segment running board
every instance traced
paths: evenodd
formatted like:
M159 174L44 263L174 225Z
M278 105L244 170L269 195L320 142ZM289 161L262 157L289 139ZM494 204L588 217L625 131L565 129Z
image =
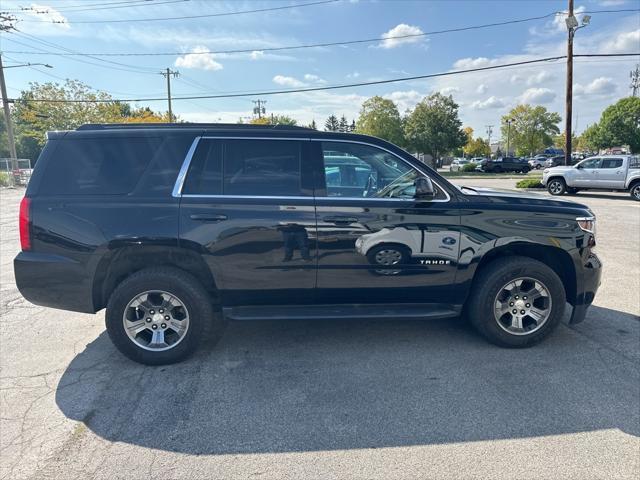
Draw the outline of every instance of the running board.
M339 319L435 319L455 317L460 315L461 307L452 305L436 304L336 304L332 305L303 305L281 306L251 306L229 307L223 308L223 314L227 320L241 321L248 320L273 320L284 319L309 320L324 319L328 320Z

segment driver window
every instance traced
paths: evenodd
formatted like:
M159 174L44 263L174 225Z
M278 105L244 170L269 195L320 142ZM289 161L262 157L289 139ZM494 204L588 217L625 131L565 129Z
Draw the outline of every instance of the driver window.
M600 163L600 158L592 158L584 161L580 164L582 168L589 169L591 169L598 168Z
M415 193L414 181L422 174L394 155L372 146L345 142L322 142L322 148L327 196L332 197L357 198L413 198ZM434 184L437 193L436 197L445 198Z

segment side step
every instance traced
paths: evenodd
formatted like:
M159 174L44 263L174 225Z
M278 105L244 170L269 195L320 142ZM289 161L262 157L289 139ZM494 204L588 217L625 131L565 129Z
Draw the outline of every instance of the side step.
M280 306L251 306L229 307L223 308L223 314L227 320L241 321L246 320L261 320L294 319L298 320L333 319L408 319L421 318L437 319L460 316L461 306L438 304L335 304L333 305L302 305Z

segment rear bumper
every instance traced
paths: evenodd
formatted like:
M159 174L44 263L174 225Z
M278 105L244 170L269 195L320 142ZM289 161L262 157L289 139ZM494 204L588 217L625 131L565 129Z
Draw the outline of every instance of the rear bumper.
M582 267L577 284L576 300L570 320L571 324L579 323L584 320L589 306L591 305L601 282L602 270L602 264L598 257L591 251L586 258L582 262Z
M25 299L34 304L42 306L86 313L95 313L92 297L92 283L87 274L85 265L72 259L63 256L28 252L20 252L14 260L14 270L17 287Z

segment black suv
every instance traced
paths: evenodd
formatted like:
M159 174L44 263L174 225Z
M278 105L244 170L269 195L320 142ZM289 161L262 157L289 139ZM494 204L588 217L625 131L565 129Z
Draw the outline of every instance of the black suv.
M180 125L86 125L75 131L50 133L21 204L19 222L22 251L14 260L16 283L24 297L37 305L93 313L106 307L106 327L112 341L126 356L148 365L175 362L192 353L208 328L219 327L226 320L342 318L438 318L465 315L486 339L504 347L530 346L547 336L561 321L566 301L573 305L572 322L582 321L599 285L601 265L591 248L595 245L593 212L581 204L538 196L457 187L403 150L378 138L289 127L184 124Z
M478 171L495 173L506 172L518 172L525 173L529 172L531 168L526 159L517 157L502 157L494 159L483 159L476 168Z

